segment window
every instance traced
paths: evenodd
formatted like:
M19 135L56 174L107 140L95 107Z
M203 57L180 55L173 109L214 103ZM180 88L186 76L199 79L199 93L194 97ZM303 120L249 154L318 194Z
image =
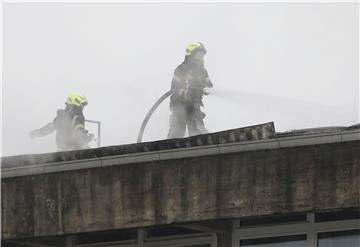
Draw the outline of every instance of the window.
M240 222L240 226L243 227L247 226L266 225L270 225L287 223L304 222L306 221L306 214L294 214L294 215L274 216L257 217L248 219L242 219Z
M241 240L240 242L240 246L243 247L248 247L252 246L257 247L306 247L307 245L306 239L306 235L298 235L294 236L274 237L245 240Z
M315 222L321 222L334 221L345 220L356 219L360 219L360 210L349 210L345 211L336 211L332 212L320 213L315 214Z
M309 213L305 216L300 214L289 215L258 217L236 220L233 223L232 247L323 247L360 247L360 218L359 209L354 210L347 210L331 212Z
M210 244L205 244L207 245L196 245L186 246L186 247L212 247L211 246ZM180 247L185 247L184 245Z
M136 229L124 229L120 230L116 230L100 232L91 233L85 233L77 234L76 238L75 239L75 244L78 245L90 244L97 243L101 243L117 241L121 241L132 240L136 241L137 237L137 233Z
M202 232L184 228L172 226L155 226L147 229L147 237L149 238L164 237L180 235L185 235L202 233Z
M318 247L335 247L339 246L344 247L359 247L360 245L360 230L351 230L349 231L332 232L320 233L318 235Z

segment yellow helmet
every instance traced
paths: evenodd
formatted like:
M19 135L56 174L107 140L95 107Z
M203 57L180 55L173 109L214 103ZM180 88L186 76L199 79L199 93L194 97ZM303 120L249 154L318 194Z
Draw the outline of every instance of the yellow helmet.
M81 107L83 105L87 105L87 101L86 97L78 93L71 93L68 97L66 103L69 105L73 105Z
M191 55L194 50L201 50L205 52L206 54L206 50L204 46L201 42L192 42L194 43L189 43L186 49L186 54L187 56Z

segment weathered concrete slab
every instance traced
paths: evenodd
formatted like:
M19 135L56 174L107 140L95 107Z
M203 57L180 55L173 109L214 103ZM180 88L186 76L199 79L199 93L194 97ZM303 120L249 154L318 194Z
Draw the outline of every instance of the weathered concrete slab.
M107 230L112 229L205 220L312 211L324 211L342 208L360 208L360 140L354 141L262 150L158 161L144 163L128 164L55 173L9 178L2 180L2 235L4 239L21 238L82 232Z
M17 167L32 165L76 160L96 158L127 154L139 153L182 148L202 146L218 144L231 143L245 141L262 140L275 137L275 129L273 121L268 123L240 128L190 137L186 138L163 140L152 142L148 142L124 145L103 147L101 148L63 152L49 153L45 154L23 155L7 157L1 157L1 164L2 168Z

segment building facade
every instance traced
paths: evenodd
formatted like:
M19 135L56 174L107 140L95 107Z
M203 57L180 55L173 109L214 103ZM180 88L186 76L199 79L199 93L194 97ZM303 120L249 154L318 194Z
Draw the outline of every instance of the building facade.
M184 246L203 247L245 247L280 247L284 246L305 247L360 246L360 126L312 129L276 134L273 122L255 126L187 138L49 154L2 157L2 171L1 220L3 246L80 246L84 247L99 246L155 246L180 247Z

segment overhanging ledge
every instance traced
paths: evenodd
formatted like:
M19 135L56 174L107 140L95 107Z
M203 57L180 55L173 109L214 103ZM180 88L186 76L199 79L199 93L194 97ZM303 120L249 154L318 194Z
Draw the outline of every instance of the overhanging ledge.
M351 130L332 133L302 135L261 140L240 142L221 144L182 148L149 152L144 152L103 157L69 161L55 162L40 164L1 169L1 177L4 178L51 173L100 167L148 162L196 157L207 156L222 154L243 152L259 150L274 149L301 146L313 145L342 142L355 141L360 140L360 130Z

